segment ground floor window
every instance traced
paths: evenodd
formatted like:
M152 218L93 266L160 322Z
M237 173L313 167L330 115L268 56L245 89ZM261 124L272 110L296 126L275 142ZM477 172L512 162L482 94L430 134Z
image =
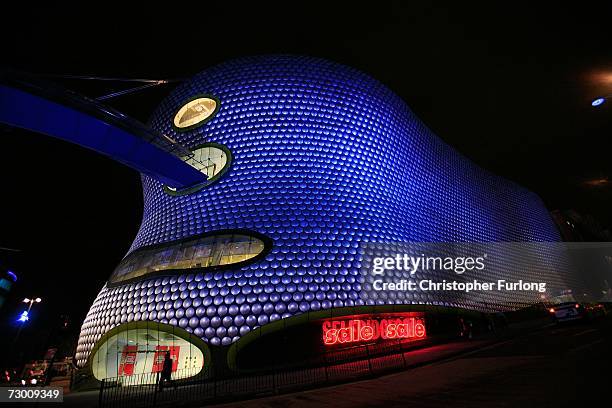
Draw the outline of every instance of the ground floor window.
M136 376L139 384L156 382L157 374L162 371L166 354L169 353L172 360L173 379L186 378L198 374L205 365L203 352L196 346L189 341L169 331L157 330L150 326L146 326L142 328L131 328L117 332L103 341L93 355L91 363L93 374L98 380L113 378L119 379Z

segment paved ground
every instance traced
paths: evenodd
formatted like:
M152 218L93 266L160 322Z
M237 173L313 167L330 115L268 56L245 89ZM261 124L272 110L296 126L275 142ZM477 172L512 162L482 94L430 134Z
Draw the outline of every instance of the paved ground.
M539 407L562 407L609 406L612 401L609 376L612 363L612 318L596 322L553 327L483 349L453 360L429 365L380 378L310 391L220 405L215 407L233 408L268 407L272 408L283 407L392 407Z
M99 391L88 391L76 393L72 393L64 396L64 406L83 407L89 407L93 408L98 406L99 398Z

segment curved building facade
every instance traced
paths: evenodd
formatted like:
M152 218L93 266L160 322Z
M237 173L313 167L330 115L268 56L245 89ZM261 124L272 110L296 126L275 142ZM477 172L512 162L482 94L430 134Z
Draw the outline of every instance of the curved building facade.
M149 126L193 150L209 181L188 190L175 190L143 175L144 209L142 224L129 252L98 295L83 324L76 355L79 365L84 366L101 337L124 322L155 322L181 330L212 346L228 346L255 328L305 312L367 304L362 295L360 243L369 242L559 242L559 234L540 198L535 194L478 167L434 135L396 95L379 82L356 70L320 59L290 56L264 56L234 60L208 69L176 88L152 115ZM401 303L435 304L439 301L432 293L403 297ZM471 309L477 308L467 296L445 304Z

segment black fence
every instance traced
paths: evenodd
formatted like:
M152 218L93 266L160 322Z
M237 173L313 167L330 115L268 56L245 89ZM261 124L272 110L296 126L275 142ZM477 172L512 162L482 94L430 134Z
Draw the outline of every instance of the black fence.
M158 373L137 374L127 377L110 378L102 381L99 396L99 404L101 408L127 407L132 408L175 405L173 406L203 404L246 398L261 395L271 395L290 391L307 389L365 378L403 369L409 366L406 356L411 350L432 344L431 339L415 342L404 342L398 341L356 346L351 348L324 353L317 358L316 365L304 366L300 368L278 367L267 371L251 372L238 372L232 376L220 378L207 367L201 372L180 370L172 374L173 381L165 384L160 390Z

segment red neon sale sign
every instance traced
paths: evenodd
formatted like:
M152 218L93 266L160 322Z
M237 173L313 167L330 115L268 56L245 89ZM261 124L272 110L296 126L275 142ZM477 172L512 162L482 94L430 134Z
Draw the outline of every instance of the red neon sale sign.
M323 332L323 341L325 345L331 345L373 341L380 338L385 339L406 339L419 340L426 337L426 330L423 318L410 316L411 317L373 318L355 318L344 320L332 320L324 321L322 326Z

